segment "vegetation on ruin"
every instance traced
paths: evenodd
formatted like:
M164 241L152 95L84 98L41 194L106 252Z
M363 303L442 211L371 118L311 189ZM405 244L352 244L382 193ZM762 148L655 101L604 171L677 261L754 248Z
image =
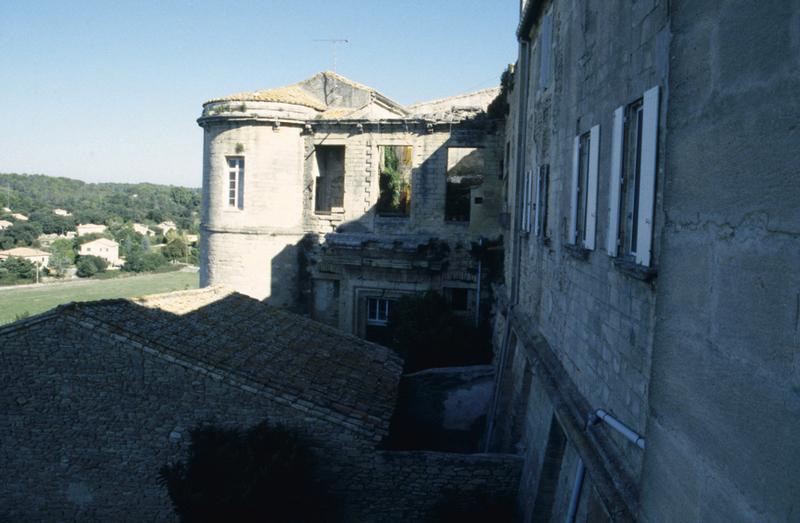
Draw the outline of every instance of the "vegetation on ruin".
M407 175L401 170L401 160L398 156L395 147L387 146L384 150L383 167L380 173L379 180L380 195L377 205L377 209L379 213L399 214L408 215L410 211L410 204L411 186L408 182ZM403 163L410 163L410 159L403 158Z
M293 432L286 428L262 423L246 430L214 427L203 427L190 431L191 440L187 461L166 465L160 469L160 480L167 490L176 512L182 522L229 521L245 522L268 521L279 523L292 522L333 521L329 511L330 503L315 475L315 462L307 444Z

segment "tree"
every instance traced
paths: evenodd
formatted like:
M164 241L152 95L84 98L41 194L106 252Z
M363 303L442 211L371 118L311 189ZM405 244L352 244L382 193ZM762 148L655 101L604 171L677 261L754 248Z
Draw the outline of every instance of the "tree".
M62 276L65 272L67 267L75 262L75 253L72 241L67 239L57 239L50 246L51 255L48 267L54 271L58 276Z
M290 430L282 427L271 427L264 422L245 431L212 427L199 428L190 432L191 442L187 461L164 466L160 470L160 480L165 487L182 522L229 521L246 522L267 521L279 523L294 522L331 521L330 503L315 477L314 460L306 444Z
M106 260L98 256L87 255L79 257L76 263L77 271L77 275L80 277L90 277L100 272L104 272L107 268L108 264Z
M188 247L182 239L178 237L167 243L162 249L162 255L167 259L171 261L177 261L184 260L188 257L189 251Z
M42 234L42 229L38 224L27 222L16 222L16 223L4 231L4 236L13 238L15 246L27 246L36 245L38 237Z
M132 272L144 272L153 271L167 264L167 259L158 252L146 252L138 246L133 246L126 259L126 261L122 268L123 271Z
M20 280L25 280L34 281L36 277L36 273L37 269L35 264L27 259L16 257L10 257L5 260L0 261L0 283L7 284L11 284L16 283Z

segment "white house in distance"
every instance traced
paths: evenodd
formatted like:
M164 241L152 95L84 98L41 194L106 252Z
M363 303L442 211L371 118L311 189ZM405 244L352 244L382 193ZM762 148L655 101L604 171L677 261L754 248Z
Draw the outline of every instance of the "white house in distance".
M135 232L144 236L150 236L155 234L147 225L136 223L132 223L132 227Z
M53 210L53 213L59 216L70 216L73 214L64 209L57 208Z
M28 217L26 215L18 213L12 213L11 216L15 219L19 221L28 221Z
M4 230L12 226L13 224L12 222L5 220L0 220L0 230Z
M90 224L78 224L76 228L77 230L78 236L81 236L94 233L100 233L105 232L107 228L105 225L88 223Z
M42 267L47 266L51 255L49 253L39 250L26 247L18 247L7 250L0 251L0 260L5 260L11 257L15 257L22 258Z
M171 230L177 230L177 227L175 223L171 221L165 221L158 224L157 227L161 229L163 234L165 234Z
M120 261L119 256L119 245L116 241L105 238L101 238L82 244L79 249L79 256L90 255L100 257L108 261L110 265L118 265Z

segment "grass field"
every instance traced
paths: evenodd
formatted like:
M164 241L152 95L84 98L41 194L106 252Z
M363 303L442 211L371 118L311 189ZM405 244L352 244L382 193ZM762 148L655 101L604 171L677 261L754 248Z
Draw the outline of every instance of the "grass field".
M48 310L61 304L73 301L89 301L101 299L131 297L195 288L199 286L199 275L195 272L168 272L170 273L153 274L124 277L107 280L84 280L19 287L0 287L0 325L14 321L17 315L29 314L34 315Z

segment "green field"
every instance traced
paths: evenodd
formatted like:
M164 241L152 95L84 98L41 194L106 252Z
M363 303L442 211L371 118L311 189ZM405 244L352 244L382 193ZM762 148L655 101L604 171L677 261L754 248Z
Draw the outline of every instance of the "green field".
M0 287L0 325L14 321L17 316L26 314L33 315L46 311L61 304L73 301L89 301L102 299L132 297L180 290L197 288L199 284L199 275L195 272L171 272L166 273L142 275L103 280L84 280L19 287Z

